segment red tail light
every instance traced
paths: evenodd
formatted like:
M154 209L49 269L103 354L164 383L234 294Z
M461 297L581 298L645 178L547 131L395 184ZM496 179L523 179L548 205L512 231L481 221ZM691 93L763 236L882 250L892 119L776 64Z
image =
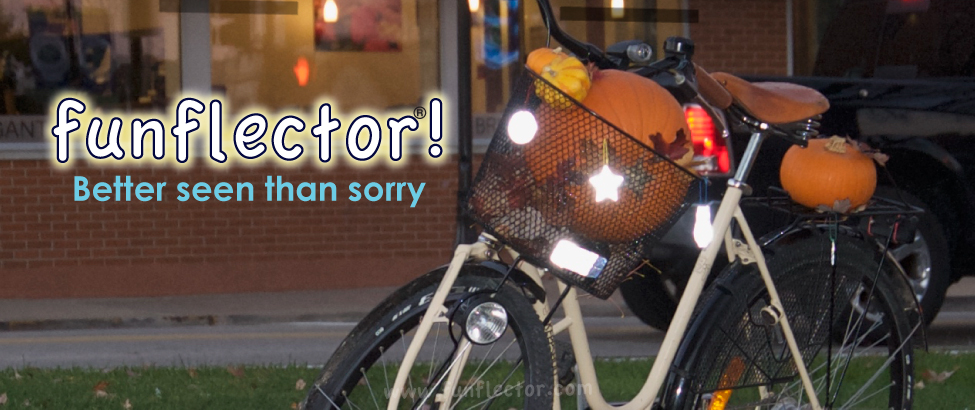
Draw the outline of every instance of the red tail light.
M695 159L703 163L698 169L704 175L711 174L726 173L730 172L730 156L724 139L716 130L713 120L706 110L699 106L693 104L685 106L685 116L690 130L695 152Z

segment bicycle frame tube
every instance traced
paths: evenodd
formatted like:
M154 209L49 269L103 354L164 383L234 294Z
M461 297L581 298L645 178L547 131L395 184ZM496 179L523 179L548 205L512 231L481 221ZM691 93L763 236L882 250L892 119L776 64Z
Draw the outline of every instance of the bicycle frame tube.
M741 181L746 178L762 143L766 137L765 133L757 132L752 135L743 160L735 178L729 180L728 186L713 222L713 238L709 245L700 253L646 382L636 396L627 404L617 407L610 405L601 394L575 289L569 290L568 296L562 304L566 318L553 326L557 334L563 329L568 329L587 402L593 410L621 409L626 410L649 409L657 397L669 371L710 272L720 247L731 240L730 228L732 219L738 222L755 262L758 266L770 295L771 302L780 312L783 332L813 409L821 409L784 310L767 268L761 249L750 230L739 205L743 193ZM565 284L559 282L560 290L564 290Z
M685 289L646 382L634 399L621 407L615 407L608 404L600 391L578 301L575 297L575 290L571 290L563 305L568 325L568 329L582 382L588 392L586 398L592 410L601 410L617 408L627 410L648 409L658 395L675 356L699 297L703 290L712 265L720 248L742 195L742 190L731 185L726 192L714 220L714 239L700 254ZM560 324L556 324L556 329L561 328Z
M714 219L714 239L700 254L685 289L645 384L634 398L627 404L617 407L610 405L601 394L579 304L577 300L575 290L571 289L563 304L566 318L553 326L556 332L567 329L571 340L587 402L593 410L605 410L612 409L633 410L650 408L658 395L669 371L710 272L718 251L725 241L732 219L737 221L762 275L771 297L771 302L781 313L781 321L783 332L813 409L821 409L790 326L759 247L748 226L739 206L742 190L736 186L729 186ZM560 290L567 286L560 282Z
M713 222L713 237L711 243L701 251L645 384L630 402L618 407L609 404L600 391L576 290L571 288L562 304L566 317L551 326L553 335L568 330L577 364L579 375L584 387L582 391L592 410L608 410L612 409L633 410L650 408L660 392L707 280L719 249L731 240L730 227L733 219L737 221L754 260L757 264L770 295L772 305L779 310L783 332L813 409L821 409L784 310L766 265L759 245L752 234L739 206L743 193L741 179L747 176L758 150L766 135L758 131L752 135L744 160L734 178L730 180ZM434 321L443 320L444 302L465 261L471 258L481 258L489 252L487 244L479 242L472 245L459 245L450 266L433 297L412 341L407 350L391 391L388 410L395 410L403 393L407 377ZM522 270L540 284L542 271L522 262ZM549 309L545 302L537 302L535 308L540 318L545 318ZM447 385L455 385L459 372L452 372ZM567 285L559 281L560 290L564 291ZM554 409L559 408L557 395L554 401ZM461 352L462 359L467 359ZM461 360L460 367L466 360Z
M428 307L428 311L423 317L413 340L410 344L404 357L391 390L387 410L395 410L403 394L407 379L420 350L434 322L441 319L446 312L444 302L464 263L473 253L483 253L487 251L487 246L483 243L479 242L471 245L460 245L456 248L454 256Z

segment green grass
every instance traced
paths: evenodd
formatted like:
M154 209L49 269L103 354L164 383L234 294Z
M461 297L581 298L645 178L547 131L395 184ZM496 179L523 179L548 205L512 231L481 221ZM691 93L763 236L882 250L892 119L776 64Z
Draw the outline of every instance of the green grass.
M0 370L0 397L6 393L6 404L0 404L0 409L99 409L124 410L126 401L136 410L147 409L275 409L288 410L303 398L306 390L295 388L299 379L310 384L319 370L302 366L274 367L248 366L243 368L209 367L195 369L164 367L97 369L48 369L26 368ZM975 353L941 353L920 353L916 355L916 378L924 381L925 386L915 391L915 409L975 409L975 357ZM632 398L643 384L652 364L651 360L601 360L596 363L603 395L610 401L624 401ZM924 372L956 371L942 383L924 379ZM563 408L575 409L575 396L561 396ZM856 362L850 372L857 372Z
M127 399L134 410L157 409L290 409L292 404L303 399L306 391L295 389L298 378L310 382L320 370L303 367L247 367L232 369L244 371L236 376L225 367L215 367L194 369L165 367L133 368L118 368L107 371L96 369L48 369L26 368L17 370L18 379L13 369L0 370L0 395L7 393L7 404L0 409L101 409L122 410ZM96 386L107 381L104 395L96 394Z

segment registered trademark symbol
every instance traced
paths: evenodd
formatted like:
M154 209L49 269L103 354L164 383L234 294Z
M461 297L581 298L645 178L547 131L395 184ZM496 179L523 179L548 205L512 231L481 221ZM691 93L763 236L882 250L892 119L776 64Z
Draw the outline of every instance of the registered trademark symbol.
M414 111L414 116L418 119L423 119L426 115L426 109L423 107L416 107Z

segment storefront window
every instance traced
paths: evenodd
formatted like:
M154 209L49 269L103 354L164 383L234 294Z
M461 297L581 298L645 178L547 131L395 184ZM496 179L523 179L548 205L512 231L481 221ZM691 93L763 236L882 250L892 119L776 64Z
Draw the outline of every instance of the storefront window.
M526 53L546 45L548 38L547 31L536 0L473 0L468 2L472 12L471 38L472 42L472 91L473 131L475 141L484 144L493 134L508 98L507 94L524 63ZM653 46L655 50L661 50L663 42L667 37L683 35L686 26L679 22L627 21L610 19L609 21L560 21L561 26L572 36L604 49L609 45L626 40L639 39ZM550 0L557 16L563 7L617 8L621 10L636 8L649 9L681 9L683 1L677 0ZM551 47L557 47L558 43L553 42Z
M308 107L320 98L327 97L343 111L417 106L426 95L439 89L439 17L437 0L315 0L297 2L297 11L293 13L224 13L217 10L211 14L212 85L216 90L225 92L233 108L237 110L256 104L271 109Z
M159 0L4 0L0 5L0 136L0 143L31 143L44 142L44 115L53 96L64 90L74 90L86 93L102 107L109 109L139 109L163 107L179 89L179 13L160 11Z

